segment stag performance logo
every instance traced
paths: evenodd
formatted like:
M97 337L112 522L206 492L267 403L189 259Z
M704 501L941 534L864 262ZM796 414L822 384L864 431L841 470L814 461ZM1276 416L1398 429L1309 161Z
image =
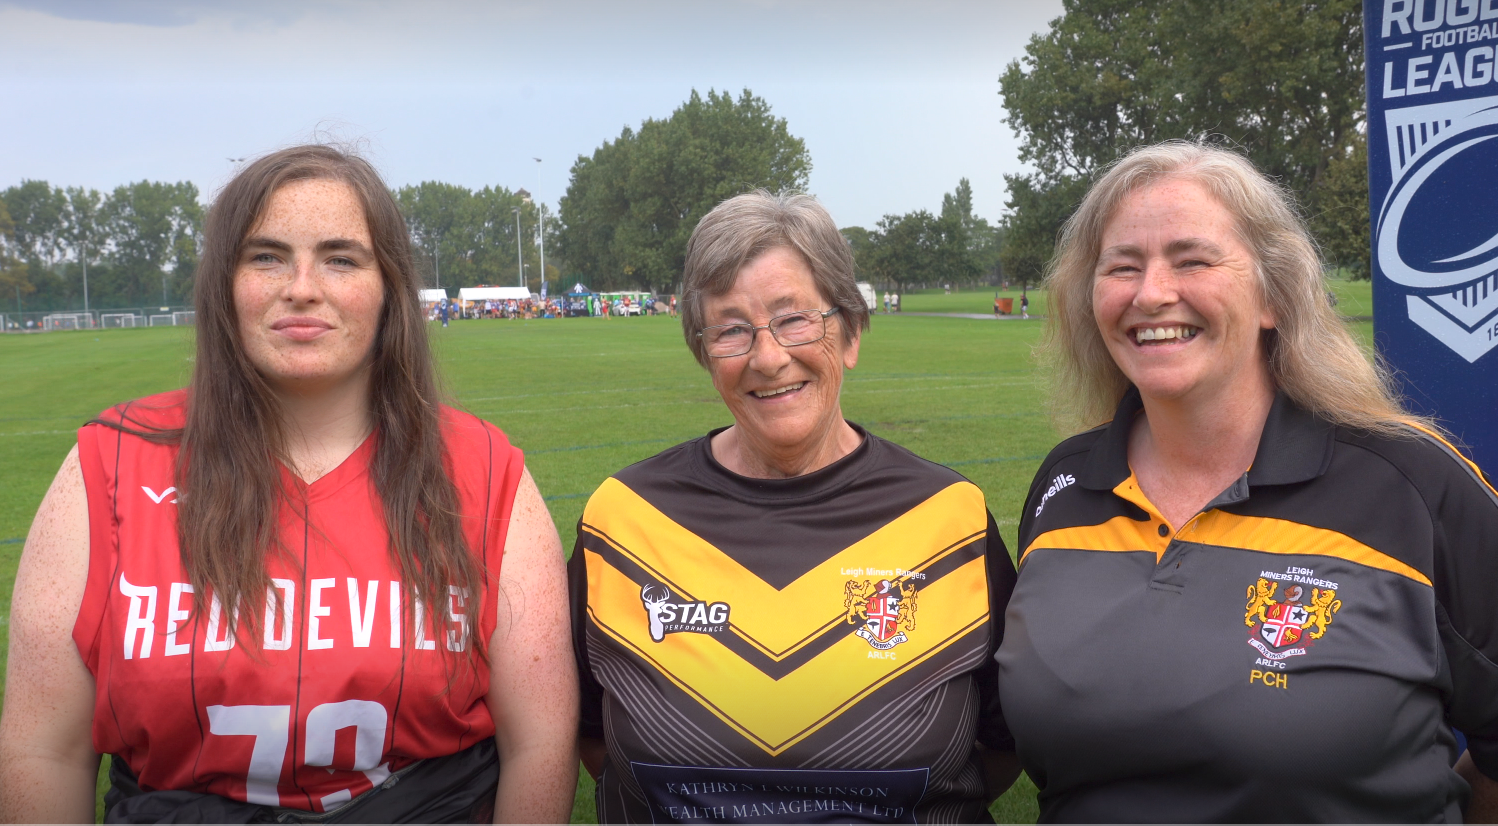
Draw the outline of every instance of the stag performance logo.
M1498 96L1386 110L1385 117L1392 181L1375 221L1375 257L1385 279L1404 290L1410 319L1470 363L1475 362L1498 345Z
M729 619L730 607L727 603L684 600L677 598L665 584L648 583L642 586L640 595L645 611L651 638L654 642L660 643L666 634L684 632L707 633L718 633L726 630Z

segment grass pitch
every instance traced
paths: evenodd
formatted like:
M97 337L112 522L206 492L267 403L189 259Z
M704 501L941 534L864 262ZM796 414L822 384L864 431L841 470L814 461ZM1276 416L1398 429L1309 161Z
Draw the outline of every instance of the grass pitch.
M434 326L431 333L452 402L498 425L522 449L568 549L586 498L609 473L732 421L704 372L689 355L676 320L663 317L518 321L458 321L447 329ZM1013 551L1020 504L1041 458L1058 439L1043 412L1043 383L1029 354L1042 322L878 315L864 339L858 368L847 375L842 398L846 416L879 435L962 472L983 489L1006 543ZM5 661L11 589L22 544L38 504L82 423L111 404L185 385L192 368L191 329L159 328L0 336L0 552L0 675ZM909 312L991 312L992 291L946 294L938 289L901 298ZM993 808L999 822L1033 822L1037 815L1033 786L1023 777ZM582 778L573 821L590 823L594 817L591 780ZM1043 296L1032 292L1032 314L1044 313ZM1372 325L1355 325L1366 340ZM1354 314L1345 296L1339 310Z

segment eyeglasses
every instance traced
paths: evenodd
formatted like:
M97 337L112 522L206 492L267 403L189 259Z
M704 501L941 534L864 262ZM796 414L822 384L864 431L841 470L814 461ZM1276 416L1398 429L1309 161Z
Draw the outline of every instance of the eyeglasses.
M732 324L709 326L698 331L697 336L702 342L707 355L714 358L727 358L747 354L752 350L755 337L759 330L768 330L775 341L787 348L813 343L823 339L826 334L826 318L840 311L838 307L824 311L814 309L788 313L771 318L767 325Z

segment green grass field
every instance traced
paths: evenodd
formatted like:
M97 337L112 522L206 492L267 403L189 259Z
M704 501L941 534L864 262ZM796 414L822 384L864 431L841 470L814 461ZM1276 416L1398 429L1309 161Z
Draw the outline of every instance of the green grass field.
M689 356L676 321L665 317L518 321L464 321L431 331L453 403L499 425L522 450L569 550L586 497L613 471L731 421L705 373ZM880 315L863 341L859 366L846 378L843 399L845 415L877 434L964 473L983 489L1006 542L1013 550L1020 504L1034 471L1057 437L1042 411L1043 386L1030 354L1042 323ZM158 329L0 336L0 550L0 629L7 625L13 580L24 537L46 488L83 422L113 403L181 386L191 374L191 330ZM992 291L945 295L939 290L906 298L909 312L991 312ZM1034 786L1023 778L993 808L999 822L1035 822ZM591 781L579 784L574 822L594 821ZM8 633L0 630L0 673L5 660ZM1043 296L1032 292L1032 312L1043 313ZM1372 325L1353 325L1366 340Z
M1019 289L1001 290L990 287L966 289L949 293L941 289L924 289L901 295L902 312L961 313L974 313L991 314L995 296L1014 298L1014 312L1019 313ZM1327 281L1329 288L1338 298L1337 310L1345 317L1372 317L1371 280L1355 281L1334 276ZM1030 314L1043 316L1046 312L1046 294L1039 290L1029 290ZM882 291L880 291L881 307L882 312Z

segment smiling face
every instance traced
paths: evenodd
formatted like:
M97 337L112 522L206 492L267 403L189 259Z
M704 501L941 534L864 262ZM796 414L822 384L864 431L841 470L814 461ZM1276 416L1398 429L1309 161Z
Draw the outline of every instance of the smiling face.
M1148 401L1222 402L1241 392L1273 390L1260 333L1275 326L1273 315L1264 304L1255 272L1253 255L1237 235L1235 217L1199 183L1184 179L1167 179L1131 193L1121 203L1104 229L1093 281L1093 314L1115 363Z
M756 332L752 350L745 355L708 360L712 381L735 419L736 442L753 465L786 468L814 469L823 463L808 458L836 452L833 443L845 434L839 399L843 370L853 368L857 362L858 338L846 343L839 313L826 318L826 336L819 341L787 348L777 342L766 329ZM739 323L765 326L774 316L801 310L830 310L829 300L817 289L811 270L801 256L787 248L774 248L756 257L741 269L728 293L703 298L704 326Z
M366 378L384 299L384 286L363 207L353 189L342 182L316 179L290 182L274 192L257 224L248 232L234 274L233 293L242 344L253 366L278 392L305 395Z

